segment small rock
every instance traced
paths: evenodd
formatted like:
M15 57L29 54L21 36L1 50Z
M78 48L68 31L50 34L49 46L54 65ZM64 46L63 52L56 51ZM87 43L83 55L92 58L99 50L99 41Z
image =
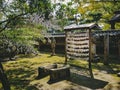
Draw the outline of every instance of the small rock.
M118 75L116 76L120 77L120 72L116 74Z
M100 71L105 74L107 74L107 71L102 71L104 70Z

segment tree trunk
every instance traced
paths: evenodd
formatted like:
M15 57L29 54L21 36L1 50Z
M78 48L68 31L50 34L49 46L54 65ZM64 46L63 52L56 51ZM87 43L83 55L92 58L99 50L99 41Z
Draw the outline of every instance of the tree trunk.
M0 79L2 83L4 90L10 90L10 86L6 75L4 72L3 66L2 65L0 61Z

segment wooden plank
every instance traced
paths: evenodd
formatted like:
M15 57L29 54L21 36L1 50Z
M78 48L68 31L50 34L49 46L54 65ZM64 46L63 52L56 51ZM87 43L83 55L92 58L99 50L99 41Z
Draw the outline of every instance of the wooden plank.
M67 39L68 41L67 37L68 39L67 35L67 31L65 31L65 64L67 64L67 49L68 45L67 47Z
M75 33L70 33L70 31L69 31L66 33L70 35L67 35L66 44L67 46L66 47L67 57L69 55L73 57L71 58L80 58L89 57L89 52L88 54L89 50L89 37L87 36L89 36L88 32L76 32L75 30Z
M91 37L91 30L86 31L88 32L76 32L75 30L75 34L73 31L73 33L69 33L72 31L66 31L66 50L65 59L65 63L67 63L67 59L73 59L88 60L89 61L89 65L88 63L89 67L89 70L91 78L95 78L93 76L92 69L91 60L92 56L91 49L91 40L92 42Z

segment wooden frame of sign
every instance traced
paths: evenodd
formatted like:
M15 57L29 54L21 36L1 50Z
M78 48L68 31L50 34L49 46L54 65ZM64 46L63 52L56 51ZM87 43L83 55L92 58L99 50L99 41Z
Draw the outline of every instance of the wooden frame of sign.
M87 24L77 25L75 24L64 27L65 33L65 53L66 51L65 56L65 64L67 63L68 59L77 59L88 60L89 71L90 73L91 78L95 78L93 76L92 69L91 60L92 56L91 49L91 30L94 29L100 29L100 28L97 24L91 23L92 24Z

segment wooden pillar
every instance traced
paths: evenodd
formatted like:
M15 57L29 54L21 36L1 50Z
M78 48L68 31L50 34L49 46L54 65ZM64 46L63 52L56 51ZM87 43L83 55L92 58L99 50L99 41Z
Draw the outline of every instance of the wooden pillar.
M4 70L1 62L0 63L0 80L3 86L4 90L11 90L10 87L10 83L9 85L8 79L5 73L4 74Z
M56 41L54 37L52 37L51 42L51 46L52 52L51 56L54 56L55 54Z
M65 64L67 64L67 31L65 31Z
M109 51L109 35L108 34L104 36L104 64L107 65L108 65L108 61Z
M92 71L92 67L91 62L92 57L91 44L91 40L92 42L91 37L91 28L89 31L89 69L91 77L92 78L94 78Z
M95 42L96 42L94 37L92 37L91 41L92 39L91 44L91 50L92 56L91 60L93 60L95 55L96 55L96 46Z
M92 39L91 34L91 30L89 30L89 55L90 61L92 58Z

